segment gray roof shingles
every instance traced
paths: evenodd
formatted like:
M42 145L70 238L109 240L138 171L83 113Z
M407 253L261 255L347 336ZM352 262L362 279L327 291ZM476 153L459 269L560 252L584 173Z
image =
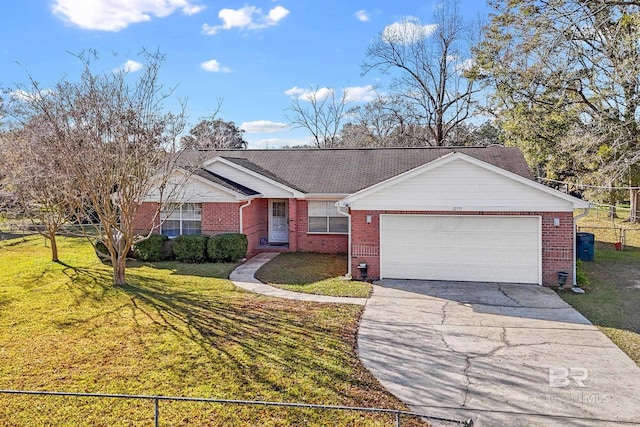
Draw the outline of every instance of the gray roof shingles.
M245 168L250 169L294 189L306 193L351 194L430 162L453 152L460 152L519 175L531 179L531 172L520 150L514 147L492 146L486 147L389 148L367 149L294 149L272 150L222 150L206 152L187 152L183 160L200 158L204 156L209 159L220 156Z

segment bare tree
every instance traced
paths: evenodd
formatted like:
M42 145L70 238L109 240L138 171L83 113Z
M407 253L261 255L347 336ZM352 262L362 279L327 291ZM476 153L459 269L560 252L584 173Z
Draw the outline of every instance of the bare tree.
M314 148L335 148L340 146L340 130L343 124L347 121L349 100L347 90L343 90L341 96L337 96L335 90L325 88L311 87L311 91L306 91L293 93L291 97L292 101L291 106L287 108L286 117L293 127L306 129L311 135Z
M154 190L160 201L156 206L155 217L159 216L159 212L179 189L179 182L173 182L179 159L177 137L184 128L184 109L177 114L165 112L161 103L172 93L164 90L158 79L159 68L165 57L159 53L144 52L146 64L136 82L130 83L133 78L124 69L100 74L92 72L91 61L95 56L90 53L79 55L84 67L80 80L72 83L62 78L51 90L44 90L32 79L29 86L18 88L22 92L31 94L30 101L24 104L19 118L23 124L36 117L42 118L47 133L53 135L54 144L46 146L51 150L58 150L67 171L81 200L77 207L78 211L92 212L100 221L96 226L102 234L113 268L113 280L116 285L126 284L126 256L136 238L134 231L134 219L142 202Z
M202 118L199 123L190 130L188 135L181 137L181 145L183 149L196 149L205 150L228 149L246 149L248 144L243 138L243 130L237 127L233 121L225 121L218 117L219 112L222 106L222 99L218 99L218 103L216 109L210 116Z
M11 194L11 205L15 214L24 215L32 221L36 230L50 242L52 262L59 260L56 236L60 228L71 219L77 204L77 194L72 178L67 172L65 163L59 151L50 149L55 146L55 138L51 133L51 129L43 122L42 117L33 117L30 121L14 131L3 133L0 139L0 150L3 154L3 159L0 165L0 172L4 178L8 194Z
M447 137L459 125L465 122L473 112L474 102L474 94L479 90L472 77L464 72L469 67L471 39L471 28L464 23L458 8L458 3L446 1L439 6L434 14L434 24L424 25L416 18L407 18L398 23L387 26L367 49L366 58L362 67L364 75L374 70L393 75L391 89L406 101L411 117L406 119L428 129L427 137L422 141L422 145L448 146Z
M346 147L419 147L424 145L424 141L429 139L428 129L416 122L408 104L401 95L393 96L380 96L368 103L359 105L350 109L349 114L350 122L343 126L340 137L342 145Z

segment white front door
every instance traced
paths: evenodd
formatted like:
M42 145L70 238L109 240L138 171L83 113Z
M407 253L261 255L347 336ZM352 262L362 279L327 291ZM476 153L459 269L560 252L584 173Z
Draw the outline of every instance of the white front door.
M269 200L269 243L288 243L289 232L288 221L288 200L276 200Z

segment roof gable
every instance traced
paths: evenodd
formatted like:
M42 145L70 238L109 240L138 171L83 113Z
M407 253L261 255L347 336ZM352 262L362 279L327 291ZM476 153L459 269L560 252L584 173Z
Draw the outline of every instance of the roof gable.
M183 169L178 169L171 174L166 184L173 189L164 191L163 199L173 202L233 202L248 199L258 194L252 190L247 188L235 188L230 184L211 175L202 173L204 171L198 171L191 173ZM155 188L145 197L144 201L149 202L160 202L160 192L158 188Z
M303 193L297 189L278 180L273 174L265 170L261 170L256 167L247 167L246 162L237 162L225 157L217 156L203 163L203 170L210 174L221 177L226 180L260 194L266 198L274 198L303 197Z
M369 187L343 199L339 204L356 209L379 209L451 211L563 211L589 207L589 203L550 188L517 174L505 170L462 153L451 153L437 160Z

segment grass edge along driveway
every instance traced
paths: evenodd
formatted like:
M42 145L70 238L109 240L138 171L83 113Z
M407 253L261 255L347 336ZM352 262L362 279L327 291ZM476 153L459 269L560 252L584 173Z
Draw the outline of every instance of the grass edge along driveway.
M344 276L347 271L347 254L328 254L305 252L283 252L260 268L255 275L257 279L272 286L296 292L323 295L345 297L369 297L372 291L372 287L369 283L357 281L346 280Z
M595 254L595 259L591 262L582 262L582 268L590 281L585 295L578 295L568 292L559 293L563 299L586 317L606 335L637 364L640 365L640 251L631 249L623 251L618 251L597 247Z

